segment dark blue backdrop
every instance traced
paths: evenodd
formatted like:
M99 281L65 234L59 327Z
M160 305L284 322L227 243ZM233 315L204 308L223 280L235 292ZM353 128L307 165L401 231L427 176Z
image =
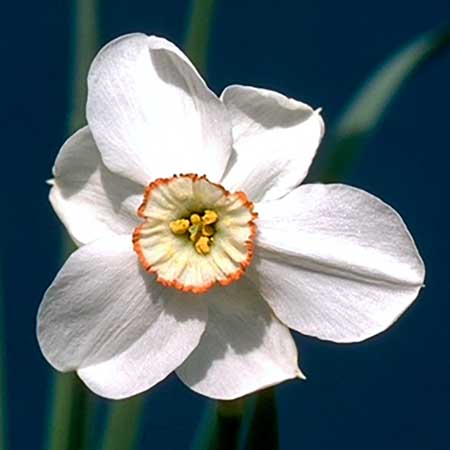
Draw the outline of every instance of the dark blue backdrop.
M336 345L297 335L302 367L308 375L308 382L289 382L279 387L282 445L285 450L307 449L312 450L341 449L351 450L408 449L444 450L450 448L448 424L450 413L449 317L450 217L448 206L449 147L448 124L450 53L423 69L402 91L346 181L374 193L395 207L402 215L415 238L427 267L427 285L417 302L390 331L367 342L355 345ZM34 335L35 315L43 292L60 266L57 238L61 228L47 201L46 179L51 175L51 165L64 138L68 113L69 45L71 21L70 1L42 0L38 2L10 2L3 4L1 87L2 166L1 183L2 215L1 226L7 328L8 398L12 449L41 449L51 371L40 354ZM422 32L444 23L450 16L449 0L420 2L381 0L376 2L308 0L272 1L219 0L210 51L208 82L218 94L227 84L240 83L275 89L316 106L323 106L326 123L332 123L359 83L394 49ZM185 450L200 416L205 400L182 386L174 377L153 389L148 396L142 436L142 449ZM138 31L163 35L182 46L187 9L187 1L118 0L102 4L102 43L125 32Z

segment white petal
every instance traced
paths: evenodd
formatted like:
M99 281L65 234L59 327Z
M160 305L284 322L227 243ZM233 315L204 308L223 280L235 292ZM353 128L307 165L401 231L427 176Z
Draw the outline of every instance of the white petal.
M226 288L216 289L205 297L209 304L208 322L206 330L198 346L177 372L182 381L195 391L212 398L221 399L233 399L274 384L302 375L298 368L296 347L289 330L274 317L270 309L251 284L245 278Z
M123 398L142 392L161 380L181 364L196 346L205 327L207 309L201 298L166 289L154 281L153 277L143 271L132 248L130 236L117 236L97 241L82 247L70 257L46 293L38 314L38 338L41 349L47 360L57 369L62 371L79 370L80 377L98 394L110 398Z
M175 173L188 173L207 174L214 182L219 180L226 166L231 150L231 126L226 108L208 88L194 67L178 48L166 40L141 34L131 34L116 39L103 48L92 63L88 78L87 119L106 165L113 171L146 185L155 178L171 176Z
M300 187L283 199L258 205L256 209L259 213L257 245L259 258L253 263L251 276L278 317L289 327L306 334L337 342L351 342L364 340L388 328L416 298L424 279L424 266L412 239L399 215L382 201L363 191L343 185L327 185L313 184Z
M273 91L243 86L230 86L224 90L221 98L231 113L233 129L234 162L223 180L224 186L231 190L239 189L245 192L252 201L270 200L282 197L302 182L306 176L324 132L324 124L319 112L312 109L307 105Z
M99 238L114 234L130 234L139 222L137 214L137 209L142 200L144 188L133 182L109 171L103 164L98 150L88 127L84 127L71 136L62 147L56 159L53 171L54 178L49 196L51 204L75 241L79 244L84 244Z

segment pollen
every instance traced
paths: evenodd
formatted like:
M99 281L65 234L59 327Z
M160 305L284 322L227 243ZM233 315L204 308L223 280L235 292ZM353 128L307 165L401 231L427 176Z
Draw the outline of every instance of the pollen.
M215 228L214 224L217 222L219 217L217 213L213 210L205 209L201 215L196 212L191 213L188 218L182 218L174 220L169 223L169 227L173 234L181 236L186 235L193 244L197 253L201 255L206 255L210 253L213 241L213 237L215 232Z

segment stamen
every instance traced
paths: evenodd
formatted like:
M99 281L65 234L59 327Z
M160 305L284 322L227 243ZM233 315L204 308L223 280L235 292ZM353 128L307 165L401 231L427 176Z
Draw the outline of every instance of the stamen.
M214 228L210 225L203 225L202 228L202 235L205 236L209 237L213 236L214 232Z
M210 253L210 240L208 237L202 236L197 240L195 244L195 248L198 253L204 255Z
M191 214L190 219L191 223L194 225L200 224L201 220L200 216L198 214L194 213L195 214Z
M218 221L218 215L215 211L211 210L205 210L204 214L202 218L202 221L204 225L208 225L213 224Z
M210 253L211 249L210 247L213 241L213 237L215 232L215 225L218 220L218 215L215 211L206 209L201 217L199 213L193 213L189 215L189 219L181 218L170 222L169 226L172 232L177 235L182 235L187 233L190 241L193 243L198 254L205 255Z
M185 233L189 228L190 224L189 220L185 219L179 219L172 221L168 224L171 230L174 234L181 235Z

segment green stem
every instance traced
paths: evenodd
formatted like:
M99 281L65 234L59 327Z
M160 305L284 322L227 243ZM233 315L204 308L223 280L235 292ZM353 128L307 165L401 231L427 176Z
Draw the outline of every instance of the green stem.
M87 75L91 63L100 46L98 15L99 17L97 0L75 0L75 18L72 43L72 53L73 57L71 67L72 80L71 80L69 96L70 102L70 112L68 126L70 134L81 127L85 125L85 108L87 96Z
M86 388L78 378L75 373L69 373L65 374L58 374L55 379L52 408L52 415L49 426L49 435L46 449L55 450L82 450L89 447L90 433L89 423L91 418L89 405L90 401L90 395Z
M215 404L207 408L202 422L197 431L197 435L191 448L193 450L237 450L239 447L245 404L243 399L229 401L219 401Z
M244 409L244 399L237 399L239 400L227 401L219 401L217 407L217 436L215 450L234 450L239 448L240 434L242 425L242 421Z
M275 450L279 449L279 438L278 421L275 388L271 387L259 392L255 394L256 398L253 415L250 421L248 434L247 436L245 450L257 450L266 449Z
M196 429L194 439L191 446L191 450L208 450L215 438L216 431L217 427L217 415L216 410L217 406L216 403L209 403L205 408L200 423Z
M55 374L52 407L50 414L46 447L50 450L83 450L89 448L90 432L90 420L93 412L91 395L74 373L68 374ZM68 132L72 133L85 124L84 110L87 96L86 79L90 63L99 47L97 19L97 0L75 0L73 4L74 8L74 15L72 46L72 76L69 95L70 109L68 124ZM64 260L75 246L65 234L62 239Z
M186 52L199 71L204 74L206 74L207 54L210 38L210 33L212 26L214 7L215 0L192 0L190 17L188 23L186 43L185 48Z
M117 401L111 405L107 421L106 430L102 446L102 450L130 450L135 447L137 440L139 428L139 419L143 405L143 395L136 396L126 400Z

